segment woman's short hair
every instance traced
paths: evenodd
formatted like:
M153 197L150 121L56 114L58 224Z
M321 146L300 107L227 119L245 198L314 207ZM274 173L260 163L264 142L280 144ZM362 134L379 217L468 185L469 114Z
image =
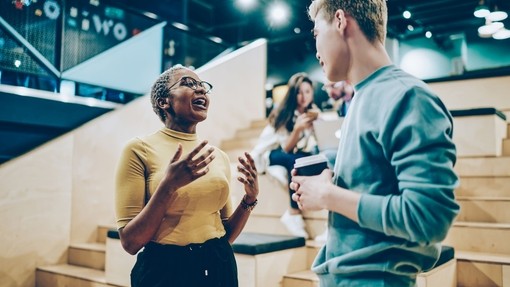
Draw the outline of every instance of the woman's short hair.
M163 110L158 106L158 102L160 98L165 98L171 95L169 87L171 86L171 82L173 79L175 72L182 69L188 69L180 64L178 64L173 66L165 71L160 75L152 86L150 98L153 110L158 116L163 123L166 121L166 116Z
M361 30L369 41L373 42L377 40L383 43L385 42L387 18L387 9L386 0L314 0L309 7L309 16L313 22L320 11L323 11L327 21L330 22L333 20L335 12L340 9L355 19Z

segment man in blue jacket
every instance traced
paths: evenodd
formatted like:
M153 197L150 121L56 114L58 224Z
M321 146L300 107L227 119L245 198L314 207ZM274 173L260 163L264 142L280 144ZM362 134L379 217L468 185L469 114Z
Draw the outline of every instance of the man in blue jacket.
M343 125L334 171L326 170L319 175L310 177L294 176L290 185L296 192L292 197L303 210L329 210L327 241L315 260L312 269L320 277L320 286L415 286L417 274L432 268L440 255L440 243L445 237L459 209L454 197L454 190L458 184L458 178L453 169L456 159L456 150L452 139L453 127L451 115L438 97L421 81L393 66L384 46L387 17L386 0L314 0L310 6L309 14L314 23L313 33L316 40L317 57L329 81L347 80L355 86L355 95Z

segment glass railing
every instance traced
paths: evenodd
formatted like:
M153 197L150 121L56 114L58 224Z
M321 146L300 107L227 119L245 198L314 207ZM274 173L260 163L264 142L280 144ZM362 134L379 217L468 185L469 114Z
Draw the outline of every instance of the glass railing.
M92 85L86 81L81 82L69 81L61 75L65 72L135 36L159 23L168 22L163 29L163 47L161 47L161 71L175 64L179 63L187 66L200 67L226 50L229 46L213 38L189 32L170 19L163 19L155 15L132 10L107 2L96 0L85 1L77 0L41 0L37 1L27 0L14 0L12 1L0 1L0 84L20 86L59 93L63 90L74 95L121 103L126 103L141 95L125 91ZM133 55L133 57L144 57L143 50L140 55Z

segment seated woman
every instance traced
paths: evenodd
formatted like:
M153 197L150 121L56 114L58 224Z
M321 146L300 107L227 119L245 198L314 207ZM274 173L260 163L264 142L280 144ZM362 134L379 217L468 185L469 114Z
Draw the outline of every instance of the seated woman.
M279 106L270 113L269 118L269 123L263 131L256 146L252 152L252 154L256 162L259 172L264 172L268 165L279 165L284 167L287 171L287 178L290 184L290 174L296 159L314 154L318 151L316 142L313 132L312 122L318 117L318 110L313 104L314 94L313 81L304 73L297 73L290 78L288 82L288 91ZM305 224L296 202L291 200L293 191L289 189L289 208L281 218L282 223L284 224L291 234L307 238L309 237L305 229Z

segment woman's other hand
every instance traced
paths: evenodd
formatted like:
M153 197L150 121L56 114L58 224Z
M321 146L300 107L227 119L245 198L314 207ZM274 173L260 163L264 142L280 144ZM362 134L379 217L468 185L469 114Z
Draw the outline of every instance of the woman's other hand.
M176 190L181 187L186 185L206 174L209 170L208 166L212 161L216 157L212 154L215 148L211 147L209 148L199 156L195 158L204 148L207 144L207 141L203 141L197 146L191 152L182 159L181 158L183 150L182 146L179 142L177 150L166 170L166 174L161 183L162 184L167 184L172 190Z
M238 181L244 185L245 192L246 194L245 199L246 203L250 204L254 202L257 198L259 191L257 173L256 167L253 159L249 153L245 152L245 158L241 157L238 158L239 163L238 167L237 167L242 176L238 176Z

